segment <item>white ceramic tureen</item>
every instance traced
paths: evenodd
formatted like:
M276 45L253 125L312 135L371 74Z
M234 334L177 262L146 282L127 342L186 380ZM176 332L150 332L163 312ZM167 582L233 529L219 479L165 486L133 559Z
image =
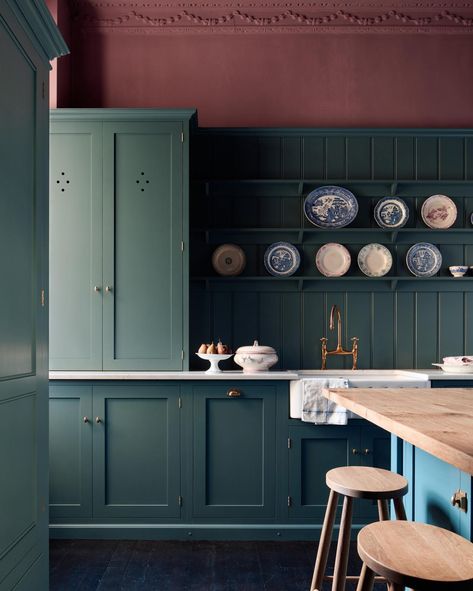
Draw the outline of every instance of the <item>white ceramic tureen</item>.
M234 361L243 368L243 373L255 373L263 371L266 371L278 361L278 357L275 350L271 347L267 346L260 346L258 342L255 339L253 346L245 346L238 348L234 357Z

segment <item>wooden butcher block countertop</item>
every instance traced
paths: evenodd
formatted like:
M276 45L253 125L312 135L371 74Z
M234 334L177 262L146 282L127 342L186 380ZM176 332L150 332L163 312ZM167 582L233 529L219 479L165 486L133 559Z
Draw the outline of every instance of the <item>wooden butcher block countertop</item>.
M326 390L326 396L331 400L419 448L473 476L473 388L450 388L428 389L419 388L385 389L332 389Z

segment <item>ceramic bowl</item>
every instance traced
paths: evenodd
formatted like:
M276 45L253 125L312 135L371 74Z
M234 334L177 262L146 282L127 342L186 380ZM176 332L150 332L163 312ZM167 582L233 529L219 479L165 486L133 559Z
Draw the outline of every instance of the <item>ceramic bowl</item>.
M463 277L466 273L468 270L468 266L462 266L458 265L456 266L449 266L449 270L452 275L457 278L459 277Z
M473 365L471 364L456 365L454 364L451 365L447 364L433 363L432 365L439 367L445 372L448 373L470 374L473 373Z
M450 357L444 357L442 361L443 361L443 364L448 365L458 365L473 364L473 356L452 356Z
M196 353L196 355L202 359L206 360L210 362L210 367L206 371L206 373L211 374L218 373L222 372L218 365L219 362L230 358L233 354L212 354Z
M235 354L234 361L243 368L243 373L256 373L266 371L278 361L278 357L275 351L272 347L264 346L260 346L256 340L252 346L246 346L238 348Z

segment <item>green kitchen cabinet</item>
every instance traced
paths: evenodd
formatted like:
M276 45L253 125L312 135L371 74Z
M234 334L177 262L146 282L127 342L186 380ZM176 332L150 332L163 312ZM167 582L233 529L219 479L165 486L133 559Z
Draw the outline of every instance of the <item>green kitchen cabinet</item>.
M473 540L473 530L471 504L472 492L472 477L454 466L404 441L402 445L403 461L403 473L410 483L410 491L406 500L406 509L408 518L414 520L439 526L459 534L468 539ZM458 492L465 496L465 504L462 508L452 503L454 495Z
M92 404L92 386L73 383L69 385L50 385L49 419L50 497L50 517L53 519L65 517L73 517L88 518L92 517L92 447L93 427Z
M181 370L187 367L188 313L188 149L189 125L194 112L121 109L75 110L59 109L51 113L50 254L51 281L50 286L50 368L58 370L70 369L121 370Z
M289 427L288 452L289 495L288 500L288 518L306 519L318 526L322 525L329 491L325 482L326 472L337 467L351 465L362 465L389 468L390 454L390 438L384 431L361 420L351 420L345 426L327 425L298 425ZM357 500L354 506L354 521L359 523L369 521L377 517L377 506L369 501Z
M94 460L93 464L94 480L94 517L109 518L161 518L180 517L180 410L179 383L164 385L132 385L94 386L93 404L94 424Z
M216 383L207 382L193 388L194 419L193 430L193 517L197 519L219 518L228 521L246 519L275 518L277 477L276 462L276 408L277 386L268 383L250 384L244 382L233 384L224 382Z

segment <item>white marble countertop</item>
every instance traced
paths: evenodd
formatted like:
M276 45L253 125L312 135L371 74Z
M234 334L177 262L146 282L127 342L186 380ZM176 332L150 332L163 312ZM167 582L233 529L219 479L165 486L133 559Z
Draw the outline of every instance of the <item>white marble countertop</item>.
M294 380L298 379L298 373L287 371L272 371L260 372L252 374L244 374L243 371L223 371L219 373L210 374L203 371L49 371L49 380Z

